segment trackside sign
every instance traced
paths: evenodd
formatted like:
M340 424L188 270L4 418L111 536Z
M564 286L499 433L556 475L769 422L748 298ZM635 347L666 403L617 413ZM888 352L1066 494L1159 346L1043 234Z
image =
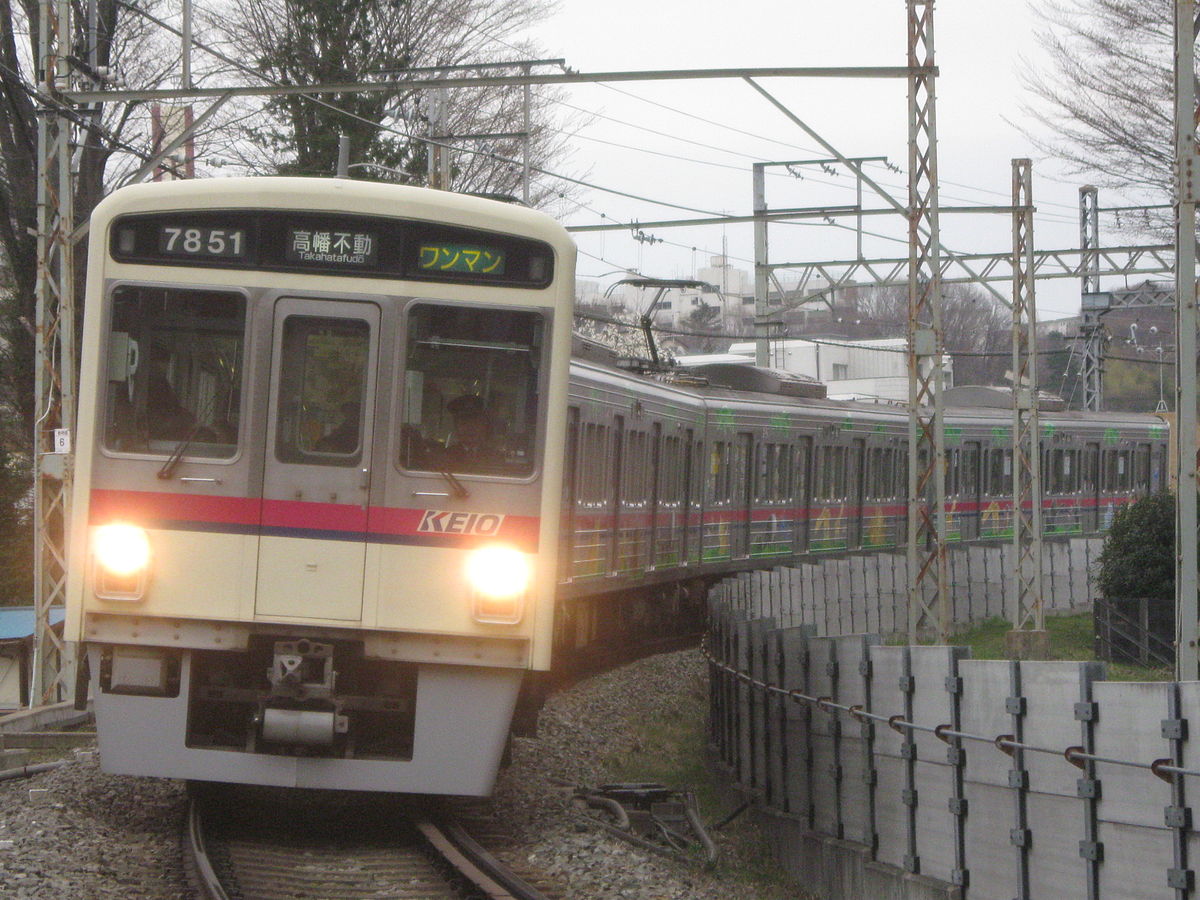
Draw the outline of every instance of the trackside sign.
M492 536L498 533L506 517L501 514L482 514L457 511L425 510L418 528L418 533Z

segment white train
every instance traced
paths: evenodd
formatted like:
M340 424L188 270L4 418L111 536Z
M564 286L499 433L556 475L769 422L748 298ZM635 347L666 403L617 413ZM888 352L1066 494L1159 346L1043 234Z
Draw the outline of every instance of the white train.
M750 367L638 374L593 351L571 362L575 247L553 220L517 206L454 194L341 180L271 178L180 182L124 188L101 203L92 218L66 635L86 648L104 768L109 772L291 786L470 795L489 794L512 724L525 729L555 655L694 627L705 582L734 570L777 565L810 554L878 551L904 543L907 415L900 409L825 400L820 390ZM1118 505L1165 484L1167 428L1157 417L1044 412L1043 461L1047 532L1067 534L1100 531ZM946 413L950 538L983 541L1011 535L1011 413L959 405Z
M350 181L266 178L193 181L129 187L109 196L93 213L82 362L68 635L86 645L104 766L113 772L264 784L479 795L490 791L524 674L549 668L576 248L561 227L544 215L511 205L459 195ZM482 415L493 427L486 452L475 456L463 439Z

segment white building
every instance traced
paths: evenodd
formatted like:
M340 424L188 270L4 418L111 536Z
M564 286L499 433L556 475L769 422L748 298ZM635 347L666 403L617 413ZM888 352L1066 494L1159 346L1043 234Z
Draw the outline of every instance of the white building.
M833 399L853 399L906 402L908 398L907 343L905 338L889 338L854 341L830 338L774 340L769 342L768 367L812 378L827 385L829 397ZM745 358L749 362L755 359L755 342L738 342L729 347L729 353ZM948 357L945 362L947 388L953 385L951 361Z

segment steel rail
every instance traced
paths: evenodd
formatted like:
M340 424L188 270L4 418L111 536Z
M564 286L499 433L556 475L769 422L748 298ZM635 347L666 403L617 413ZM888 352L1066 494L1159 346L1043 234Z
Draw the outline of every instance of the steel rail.
M184 848L197 880L199 889L204 900L230 900L230 895L226 892L209 859L204 831L203 822L196 799L192 799L189 804Z
M438 853L491 900L548 900L545 894L523 880L484 848L454 820L433 821L419 820L414 822L415 827Z

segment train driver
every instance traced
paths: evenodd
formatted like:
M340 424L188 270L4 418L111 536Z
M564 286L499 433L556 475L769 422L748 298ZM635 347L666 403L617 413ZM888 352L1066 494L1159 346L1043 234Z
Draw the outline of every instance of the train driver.
M493 424L481 397L473 394L464 394L446 404L453 421L453 430L446 445L444 460L447 467L456 471L475 471L500 467L504 464L504 456L494 433Z

